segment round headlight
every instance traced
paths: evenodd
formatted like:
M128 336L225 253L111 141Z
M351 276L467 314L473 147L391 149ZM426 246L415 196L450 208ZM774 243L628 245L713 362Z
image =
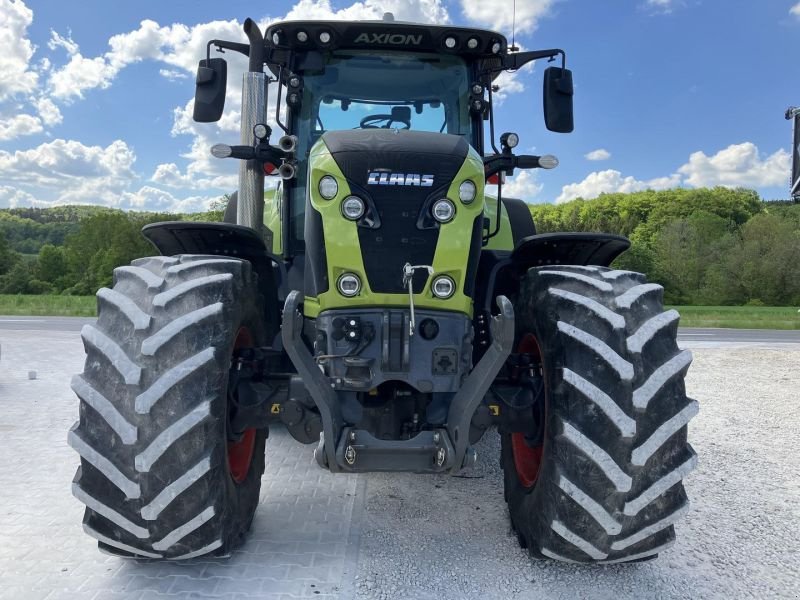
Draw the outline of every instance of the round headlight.
M308 34L304 31L301 30L297 32L296 36L298 41L302 43L305 43L308 39Z
M361 282L357 275L350 273L345 273L339 277L337 284L338 290L343 296L352 297L359 293L361 286Z
M324 31L319 34L319 39L321 43L326 44L330 42L331 40L331 35L328 31Z
M446 47L449 49L453 49L456 47L457 41L454 37L447 37L444 42Z
M467 45L469 49L475 49L477 48L479 44L479 40L478 39L473 37L468 40Z
M470 180L465 180L460 184L459 189L459 197L463 204L469 204L475 200L477 190L475 184Z
M254 125L253 129L254 137L260 140L266 138L268 133L268 129L266 125L262 123L257 123L259 124Z
M280 37L280 33L275 31L272 35L272 40L273 44L277 46L280 45L281 40Z
M493 54L498 54L500 51L502 46L501 46L500 42L496 41L492 44L491 50Z
M319 191L323 198L330 200L334 198L338 193L338 184L335 178L329 175L325 175L320 179L318 187Z
M472 92L473 94L482 96L483 94L484 89L482 85L477 83L472 85Z
M342 213L347 219L355 221L359 219L365 214L365 205L363 200L356 196L349 196L342 201L341 208Z
M441 276L434 279L431 290L437 298L446 299L452 296L455 291L455 283L449 276Z
M455 207L451 201L447 199L440 199L433 204L432 211L433 216L439 223L446 223L452 220L455 214Z

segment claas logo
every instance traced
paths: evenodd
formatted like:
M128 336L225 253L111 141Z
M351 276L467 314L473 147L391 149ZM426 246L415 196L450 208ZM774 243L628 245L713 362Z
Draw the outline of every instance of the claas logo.
M429 174L420 174L410 173L406 174L400 173L394 173L387 171L371 171L368 177L368 184L373 185L395 185L406 186L431 187L434 182L434 176Z

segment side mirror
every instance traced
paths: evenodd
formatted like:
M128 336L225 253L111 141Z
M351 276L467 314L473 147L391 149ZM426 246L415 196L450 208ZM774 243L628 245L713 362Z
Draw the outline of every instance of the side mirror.
M570 70L557 67L549 67L544 72L543 99L545 123L548 130L560 133L570 133L574 130L573 107L573 89L572 74Z
M201 60L198 66L196 78L196 87L193 117L194 121L206 123L218 121L221 117L224 107L226 90L227 70L226 60L219 58L213 58L208 60Z

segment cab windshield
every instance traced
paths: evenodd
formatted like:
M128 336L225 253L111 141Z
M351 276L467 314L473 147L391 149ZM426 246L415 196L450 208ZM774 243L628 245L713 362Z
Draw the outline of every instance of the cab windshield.
M312 146L327 131L351 129L391 128L446 133L471 137L472 129L469 108L469 76L466 63L458 56L396 52L380 56L366 51L337 51L328 56L324 71L304 71L303 103L292 128L298 139L298 170L292 190L290 229L295 240L303 240L303 214L305 206L307 157Z

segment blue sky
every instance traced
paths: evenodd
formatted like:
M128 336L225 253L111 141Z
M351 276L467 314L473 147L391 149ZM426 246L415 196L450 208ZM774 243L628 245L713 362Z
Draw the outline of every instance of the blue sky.
M228 115L218 125L198 125L190 120L194 70L208 38L242 39L240 22L249 15L263 26L282 18L376 18L391 10L398 19L483 26L511 34L511 0L312 0L259 2L225 1L51 2L47 0L0 0L0 193L0 207L84 203L148 210L202 210L210 200L236 187L236 161L216 161L207 151L213 142L237 142L238 81L245 62L229 55ZM576 131L568 136L545 131L541 115L541 66L502 78L503 100L496 110L500 130L518 131L523 151L557 154L562 163L555 171L518 173L507 191L531 202L557 202L606 192L684 186L740 185L757 189L766 200L788 197L791 127L782 114L789 104L800 104L800 2L793 0L642 0L603 2L587 0L517 0L517 42L526 49L564 47L575 78Z

